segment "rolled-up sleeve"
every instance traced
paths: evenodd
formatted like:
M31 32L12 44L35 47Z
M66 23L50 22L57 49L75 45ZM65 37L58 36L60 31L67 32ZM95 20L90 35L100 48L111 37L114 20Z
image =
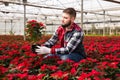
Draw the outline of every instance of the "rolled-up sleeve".
M55 44L58 40L58 35L56 31L51 38L46 42L43 44L45 46L51 48L54 44L55 46Z

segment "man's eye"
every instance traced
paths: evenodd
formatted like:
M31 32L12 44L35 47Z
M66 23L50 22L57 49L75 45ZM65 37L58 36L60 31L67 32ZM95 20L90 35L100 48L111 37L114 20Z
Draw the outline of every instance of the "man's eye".
M66 19L67 19L67 17L63 17Z

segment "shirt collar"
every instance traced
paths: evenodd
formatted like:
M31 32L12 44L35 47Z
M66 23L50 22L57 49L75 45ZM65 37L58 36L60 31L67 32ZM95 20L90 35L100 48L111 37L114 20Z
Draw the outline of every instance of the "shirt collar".
M66 27L66 32L71 31L72 31L74 27L74 23L73 22L69 29L67 28Z

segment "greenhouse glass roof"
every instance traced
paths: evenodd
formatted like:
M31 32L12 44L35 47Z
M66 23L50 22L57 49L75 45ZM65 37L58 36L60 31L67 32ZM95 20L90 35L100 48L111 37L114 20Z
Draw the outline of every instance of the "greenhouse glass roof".
M81 8L81 0L27 0L26 5L26 15L29 19L29 17L32 18L41 17L41 19L45 19L46 16L48 20L52 21L56 20L56 21L60 19L60 18L59 17L61 16L62 10L68 7L73 7L78 11L77 18L79 23L80 19L81 14L80 16L81 12L80 14ZM83 12L85 13L84 16L84 21L92 20L96 21L100 20L104 20L103 19L104 12L105 10L106 20L119 20L120 14L119 15L120 11L120 4L118 3L112 2L110 2L114 0L83 0ZM20 19L18 18L23 17L24 12L23 3L24 0L0 0L0 16L1 20L8 19ZM4 4L6 3L4 2L8 2L9 3L8 6ZM119 0L115 0L119 2L120 2ZM59 18L59 19L55 19L58 18Z
M19 22L24 19L24 11L26 11L26 16L27 20L32 19L36 19L45 22L45 24L50 25L57 25L61 23L61 16L62 10L66 8L71 7L75 8L77 12L77 16L76 21L77 23L81 23L81 12L82 0L0 0L0 22L3 23L1 22L5 23L5 21L12 22L10 21L14 22L18 21ZM112 23L117 24L115 23L120 23L120 0L83 0L83 22L84 24L101 23L105 23L103 22L109 23L107 22ZM26 6L26 10L24 9L24 5ZM24 1L26 2L23 2ZM24 22L23 23L24 25Z

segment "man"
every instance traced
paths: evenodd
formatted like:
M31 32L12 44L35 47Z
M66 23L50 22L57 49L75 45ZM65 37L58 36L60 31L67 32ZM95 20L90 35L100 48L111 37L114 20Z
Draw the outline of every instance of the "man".
M58 56L63 60L69 59L74 61L77 62L81 60L82 59L86 58L86 57L83 44L82 45L83 40L83 36L84 34L81 28L75 23L74 22L74 21L76 17L76 12L74 8L68 8L64 10L63 9L62 20L62 25L58 27L58 28L51 38L46 42L44 42L46 43L42 45L44 46L38 46L37 45L38 49L36 49L36 52L39 54L49 54L46 56L56 55ZM51 47L55 45L58 40L59 42L61 47L59 48L52 48L54 47Z

